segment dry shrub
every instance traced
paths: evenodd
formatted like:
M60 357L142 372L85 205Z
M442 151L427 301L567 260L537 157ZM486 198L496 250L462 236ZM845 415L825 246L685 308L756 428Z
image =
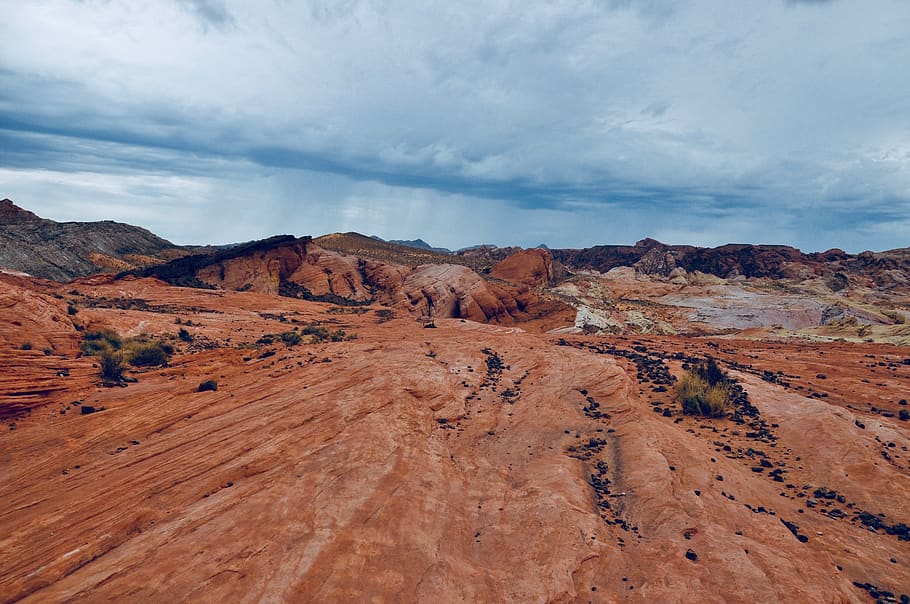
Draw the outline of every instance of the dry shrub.
M678 381L675 387L675 399L681 403L683 412L692 415L699 415L709 417L722 417L727 414L732 404L730 383L729 379L720 369L712 359L708 359L705 363L700 364L683 375Z

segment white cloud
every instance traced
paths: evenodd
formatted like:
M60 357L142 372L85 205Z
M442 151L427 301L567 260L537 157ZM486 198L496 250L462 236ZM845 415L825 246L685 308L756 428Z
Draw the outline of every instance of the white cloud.
M552 4L507 1L426 5L390 0L297 3L202 0L115 2L51 0L6 6L0 32L0 135L9 135L0 163L23 174L6 180L21 191L35 185L35 170L110 173L118 184L131 174L164 197L180 200L179 180L163 180L166 174L207 184L191 195L213 206L245 179L263 188L256 196L280 213L295 211L286 183L304 179L318 195L306 202L342 230L369 208L370 221L413 214L414 199L433 200L433 216L482 203L512 216L478 229L476 235L511 242L562 224L571 240L582 221L619 215L637 230L623 241L657 233L664 215L710 215L719 206L735 209L742 224L723 227L734 236L762 236L761 220L794 223L787 240L812 249L823 235L800 208L826 208L849 198L853 210L896 230L890 240L907 239L906 223L877 211L883 200L907 200L910 83L902 76L910 57L905 28L910 8L904 1L766 2L744 6L720 0L631 2L586 0ZM46 203L75 198L49 179ZM388 189L371 202L356 191L358 180L374 195L381 184ZM121 205L146 197L123 195Z

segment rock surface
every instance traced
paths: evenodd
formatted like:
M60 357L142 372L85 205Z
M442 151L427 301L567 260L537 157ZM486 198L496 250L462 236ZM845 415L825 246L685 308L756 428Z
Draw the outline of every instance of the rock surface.
M64 286L6 276L15 304L0 304L0 326L31 315L32 319L3 333L3 367L14 367L20 383L50 383L29 411L15 410L0 438L0 602L94 601L661 602L868 602L867 584L898 594L909 585L908 542L899 538L910 495L910 429L895 415L910 381L907 349L881 344L787 344L672 337L561 337L455 319L437 320L437 329L424 329L400 309L337 306L259 293L180 288L149 278L85 282ZM682 417L663 384L685 358L714 354L742 384L757 415L743 423ZM76 357L73 323L170 338L178 350L167 368L131 372L139 381L124 388L101 388L91 359ZM259 344L264 336L316 324L358 335L354 341ZM14 346L24 338L57 345L51 355ZM3 391L0 406L16 405L19 397ZM200 383L217 379L217 391L198 392ZM175 336L180 327L194 337L188 344ZM424 285L451 280L424 274ZM69 368L66 376L47 375L52 367Z

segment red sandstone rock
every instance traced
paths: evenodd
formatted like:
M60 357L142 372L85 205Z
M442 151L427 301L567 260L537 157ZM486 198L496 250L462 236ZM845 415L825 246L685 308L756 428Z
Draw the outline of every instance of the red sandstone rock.
M0 431L0 601L278 601L723 602L866 601L854 581L897 592L910 583L905 541L822 512L845 504L806 506L814 489L824 486L890 523L907 522L905 501L910 494L907 422L870 412L869 403L891 412L910 380L902 348L877 345L781 345L725 340L717 347L686 338L613 338L616 348L715 356L755 366L757 374L736 373L778 440L760 444L730 421L665 418L652 410L651 400L670 407L669 396L636 379L636 367L624 358L556 344L555 338L467 321L439 320L434 331L402 319L379 323L377 313L329 315L327 305L252 292L209 291L170 287L151 279L75 285L78 296L39 282L4 280L17 304L0 306L0 325L16 320L19 302L37 311L18 333L35 341L75 343L54 294L81 300L77 318L127 334L176 334L175 317L198 339L180 348L167 368L133 372L139 382L124 388L101 388L89 359L73 359L5 346L1 360L22 382L55 386L34 394L43 404L10 420L16 429ZM355 341L250 348L259 337L315 321L359 335ZM459 281L437 267L403 277L443 306L458 298L439 284ZM757 458L744 453L751 446L785 472L788 487L752 470ZM792 376L788 388L758 379L766 368ZM70 363L69 378L43 378L51 363ZM483 301L478 284L467 278L456 290ZM609 478L609 495L599 496L591 477ZM794 522L809 540L802 544L780 521ZM198 392L199 382L217 379L217 392ZM587 414L588 396L609 419ZM81 416L74 402L105 410ZM827 391L826 398L806 397L810 389Z
M552 255L548 250L538 249L530 249L517 252L509 256L494 266L490 273L493 277L534 288L545 287L552 283L555 276Z

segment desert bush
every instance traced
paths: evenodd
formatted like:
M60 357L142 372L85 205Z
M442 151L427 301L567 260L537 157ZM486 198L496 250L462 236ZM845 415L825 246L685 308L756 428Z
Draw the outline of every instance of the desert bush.
M294 331L288 331L280 334L281 339L288 347L298 345L301 343L302 339L301 335Z
M269 345L275 342L276 336L273 334L265 334L259 338L256 343L260 345Z
M123 344L122 340L116 332L106 329L85 332L81 346L81 349L84 354L97 356L106 351L120 350Z
M31 342L26 341L21 344L20 349L24 351L32 350L33 346Z
M123 359L123 354L118 350L107 349L100 353L101 372L101 376L104 381L113 383L123 381L124 364Z
M717 364L713 358L709 357L704 361L693 366L692 372L706 382L710 386L731 382L726 374Z
M134 366L139 367L162 366L167 364L169 355L165 346L158 342L137 342L132 343L128 346L129 358L129 363Z
M216 380L211 379L203 382L199 384L198 389L199 392L210 391L217 391L218 385Z
M303 326L299 332L303 335L308 335L312 336L314 342L319 342L327 340L330 338L329 331L323 326L316 323L310 323Z
M184 328L180 328L178 333L178 337L181 341L186 342L193 342L194 339L193 335Z
M677 381L675 388L675 399L681 403L684 414L699 415L710 417L722 417L726 415L731 405L731 381L713 359L709 358L704 362L693 367Z
M67 312L69 316L73 316L77 314L78 310L74 305L70 304L67 307Z
M101 363L101 376L105 382L120 382L124 380L123 374L127 363L137 367L165 366L174 350L172 345L162 342L152 340L145 336L123 339L114 331L107 329L86 332L81 347L82 352L87 355L100 357Z

